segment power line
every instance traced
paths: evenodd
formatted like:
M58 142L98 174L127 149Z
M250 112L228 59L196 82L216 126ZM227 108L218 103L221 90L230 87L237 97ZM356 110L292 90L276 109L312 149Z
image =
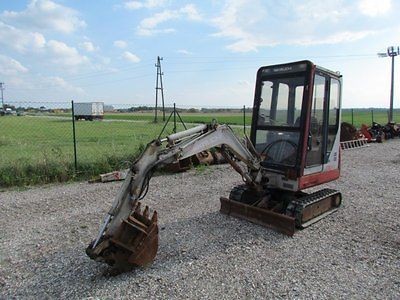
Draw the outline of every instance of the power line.
M189 69L185 68L181 68L177 69L173 68L168 71L170 74L177 73L192 73L194 74L206 72L210 72L214 73L219 72L225 72L229 70L254 70L254 66L244 66L230 65L228 66L220 67L214 66L207 68L195 69L193 68ZM149 77L154 75L148 73L146 74L142 74L135 76L130 76L118 79L105 80L87 84L80 84L79 87L83 88L113 83L117 83L134 79L139 79ZM24 90L29 91L44 90L62 88L56 84L50 84L42 87L24 88L18 88L10 87L7 89L14 90ZM329 62L334 62L338 60L329 60ZM366 59L364 58L359 58L356 60L362 59ZM202 62L201 64L203 65L206 63Z
M226 66L222 67L212 66L208 68L197 69L173 68L168 71L170 73L181 73L218 72L224 72L227 70L236 70L253 69L254 66L235 66ZM346 55L323 55L312 57L315 58L333 58L328 61L331 62L336 62L335 58L342 60L352 60L367 59L372 56L369 54L348 54ZM112 83L116 83L129 80L143 78L151 76L150 74L139 74L136 76L130 76L123 78L110 80L98 81L92 83L79 85L80 88L88 87ZM197 60L176 62L172 65L176 66L191 64L212 64L225 63L232 60L227 59L222 60L208 61ZM71 81L100 76L116 74L112 71L105 71L98 73L88 73L76 76L77 77L64 77ZM42 90L62 88L56 84L50 84L42 87L28 88L18 88L8 87L12 90L27 90L31 91L36 90ZM236 62L241 60L241 62L257 60L263 59L261 56L256 58L238 58L233 60ZM142 66L127 67L122 69L126 71L146 68L148 67L142 65ZM221 57L196 57L199 58L223 58ZM263 57L266 59L278 58L278 56L273 57ZM279 56L279 58L283 58L288 59L288 56ZM162 78L158 77L161 84Z
M172 56L167 58L170 60L174 60L205 59L207 60L203 61L197 61L199 62L194 61L193 63L203 63L205 62L209 63L213 63L213 61L208 61L207 59L222 59L216 62L239 61L248 61L264 59L291 59L300 57L296 55L297 56L264 56L242 57L237 57L215 56L210 56L182 57ZM309 57L316 58L339 58L362 57L373 57L377 54L373 53L366 53L364 54L347 54L325 55L308 55ZM184 62L187 63L191 63L193 62Z
M285 59L296 58L299 56L269 56L247 57L221 57L217 56L201 57L174 57L172 56L168 59L175 60L174 65L178 65L197 64L215 64L231 62L240 62L264 60L273 59ZM63 79L70 81L80 80L95 77L113 75L118 72L125 72L135 70L143 69L149 67L146 65L140 65L138 66L131 66L121 67L116 70L106 70L94 72L90 72L81 74L74 76L63 76ZM343 58L366 57L364 58L375 56L375 54L345 54L343 55L325 55L311 56L314 58Z

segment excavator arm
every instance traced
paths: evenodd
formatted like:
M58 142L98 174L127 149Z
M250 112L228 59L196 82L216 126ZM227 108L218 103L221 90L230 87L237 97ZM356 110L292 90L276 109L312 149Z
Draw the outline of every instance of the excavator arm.
M222 154L235 170L241 174L245 183L251 186L259 186L262 179L260 163L260 159L251 142L247 139L246 146L241 143L235 135L230 127L226 125L212 124L208 125L202 125L170 135L163 139L157 139L149 143L138 159L132 165L121 188L103 222L96 237L85 251L92 259L105 262L119 270L124 271L128 270L135 266L144 266L149 264L153 261L158 249L158 238L157 211L149 218L149 209L147 205L142 212L140 202L146 194L152 174L158 169L168 164L184 159L213 147L218 147ZM247 169L239 165L232 157L243 162L247 165Z

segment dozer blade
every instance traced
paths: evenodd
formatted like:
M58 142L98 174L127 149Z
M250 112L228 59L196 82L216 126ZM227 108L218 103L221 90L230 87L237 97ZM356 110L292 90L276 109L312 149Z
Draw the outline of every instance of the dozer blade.
M221 197L220 199L221 205L220 212L224 214L229 215L250 221L250 222L264 226L285 234L293 237L295 230L295 219L286 215L273 212L272 211L249 205L233 200L227 198Z
M93 241L86 250L89 257L95 260L104 262L112 266L117 270L121 272L128 271L138 266L143 267L147 266L152 263L156 255L158 248L158 235L157 214L156 210L149 219L149 209L147 205L142 213L139 201L132 210L131 214L127 218L123 220L121 224L112 237L104 235L96 246L92 249Z
M303 229L320 220L326 216L336 211L341 204L341 195L338 191L330 189L324 189L311 194L299 193L298 198L291 201L283 213L278 213L267 209L249 205L241 202L226 198L220 197L221 207L221 213L244 219L249 221L275 230L290 236L294 234L297 228Z

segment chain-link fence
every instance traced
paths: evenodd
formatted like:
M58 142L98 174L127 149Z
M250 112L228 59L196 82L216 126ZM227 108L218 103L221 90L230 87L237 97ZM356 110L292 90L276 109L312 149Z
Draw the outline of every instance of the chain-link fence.
M73 162L73 147L71 119L67 117L71 104L69 103L52 103L51 106L43 106L46 104L30 103L7 103L4 111L4 115L0 117L0 126L1 130L0 139L0 151L1 155L0 166L0 186L4 186L28 184L58 180L66 180L73 175L73 169L71 169L71 162Z
M203 109L166 107L164 111L158 110L156 118L154 107L134 105L101 105L101 112L96 111L96 103L75 103L71 102L43 103L7 102L5 114L0 117L0 151L1 155L0 166L0 187L60 181L66 181L77 177L86 178L119 169L126 168L129 164L144 148L147 143L156 138L162 133L163 136L192 127L200 123L211 122L214 117L222 123L233 124L235 131L240 134L243 132L243 110L237 109L217 109L211 110ZM250 124L250 114L248 110L246 124Z
M129 164L144 148L147 143L159 136L163 130L162 137L174 132L183 130L201 123L208 123L215 119L220 123L229 124L239 137L245 131L250 134L252 108L216 108L208 109L202 108L180 107L175 109L173 105L166 107L165 111L157 110L157 120L154 107L135 105L102 105L103 118L96 120L96 107L90 107L90 103L83 104L83 110L90 108L87 114L83 114L81 104L69 102L46 103L8 102L0 118L0 187L70 180L74 178L87 178L115 170L126 168ZM387 124L387 109L343 109L342 120L353 124L358 128L363 123L370 125L373 121L383 124ZM394 110L394 120L400 120L400 109Z
M388 123L389 115L389 110L380 108L368 108L366 109L342 109L342 122L346 122L351 124L358 128L360 128L362 124L369 126L375 122L384 125ZM393 109L393 122L398 123L400 122L400 109Z

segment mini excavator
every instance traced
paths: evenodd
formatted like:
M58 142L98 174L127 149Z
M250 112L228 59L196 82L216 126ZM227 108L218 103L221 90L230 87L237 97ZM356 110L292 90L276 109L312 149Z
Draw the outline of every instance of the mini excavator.
M292 236L297 229L305 228L337 210L341 203L341 195L338 191L326 188L310 193L304 193L305 189L335 180L340 176L340 116L342 79L340 74L320 67L309 61L299 61L290 63L261 67L257 72L250 139L246 136L244 141L239 140L229 126L215 123L202 125L150 142L140 156L132 165L120 189L95 238L86 249L88 256L94 260L104 262L121 271L126 271L138 266L146 266L152 263L158 250L158 235L157 212L150 213L148 206L141 208L141 201L147 193L151 176L158 169L164 166L187 158L211 148L216 148L230 165L242 176L244 183L233 188L228 197L220 197L220 213L247 220Z

